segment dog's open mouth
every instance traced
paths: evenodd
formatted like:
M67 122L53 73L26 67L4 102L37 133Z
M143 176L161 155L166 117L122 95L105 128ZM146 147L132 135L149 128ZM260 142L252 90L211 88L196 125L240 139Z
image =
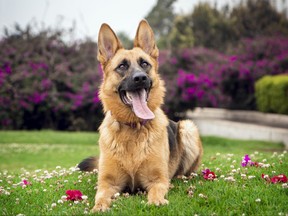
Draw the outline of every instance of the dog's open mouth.
M150 110L147 104L149 94L148 90L143 88L136 91L126 91L122 90L120 93L121 100L122 100L124 104L131 106L133 111L137 117L138 117L145 120L153 119L155 117L154 113Z

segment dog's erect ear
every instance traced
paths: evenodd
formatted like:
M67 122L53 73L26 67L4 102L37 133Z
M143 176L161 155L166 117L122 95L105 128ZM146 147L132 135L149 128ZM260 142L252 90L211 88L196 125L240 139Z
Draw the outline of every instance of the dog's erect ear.
M99 32L98 39L98 59L102 65L103 64L104 64L110 59L114 56L117 51L118 50L122 48L121 42L120 42L118 38L114 32L110 27L110 26L106 24L102 24L102 25Z
M137 31L136 36L134 40L134 47L139 47L143 49L146 53L155 58L157 58L159 53L158 49L155 42L154 34L152 29L146 20L142 20L139 24Z

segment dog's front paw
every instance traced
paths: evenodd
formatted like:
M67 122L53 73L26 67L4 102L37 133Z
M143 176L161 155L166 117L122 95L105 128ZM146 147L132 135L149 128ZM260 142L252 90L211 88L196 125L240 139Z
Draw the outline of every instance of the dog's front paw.
M104 212L109 210L109 204L106 202L97 202L91 210L92 213L100 212Z
M165 205L169 204L169 201L167 199L161 198L159 199L148 199L148 205L157 205L155 206Z

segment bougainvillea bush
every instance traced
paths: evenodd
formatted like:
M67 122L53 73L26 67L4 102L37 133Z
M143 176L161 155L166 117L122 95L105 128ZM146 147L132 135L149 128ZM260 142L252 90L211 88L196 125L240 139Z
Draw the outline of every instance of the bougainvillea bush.
M165 108L171 118L178 118L176 111L180 112L184 110L193 108L196 106L216 107L236 109L256 109L254 93L254 84L260 78L266 75L271 75L285 73L288 69L288 38L277 36L272 37L260 37L253 39L243 39L238 46L231 50L226 54L204 48L193 48L173 51L173 52L161 51L159 60L160 65L159 69L166 82L167 92L166 98L167 104Z
M101 109L98 96L98 89L101 79L101 73L97 64L96 55L97 48L95 43L90 41L68 43L63 41L63 31L45 30L37 34L33 34L29 27L24 30L19 29L12 34L7 34L0 42L0 128L5 129L39 129L48 128L64 130L64 129L75 130L95 130L101 120Z
M12 34L7 33L0 43L0 129L42 129L47 128L65 130L96 130L103 117L101 105L98 96L98 90L102 77L102 71L96 59L97 44L89 40L83 41L63 42L63 30L44 30L36 34L32 33L29 27L23 30L19 28ZM281 74L288 71L288 38L277 36L272 37L260 37L253 39L244 39L227 54L201 47L189 48L178 50L161 50L159 58L159 70L166 83L167 92L164 109L169 116L175 120L179 119L186 109L192 109L196 106L205 107L215 107L237 109L256 109L255 103L254 84L257 80L265 75Z

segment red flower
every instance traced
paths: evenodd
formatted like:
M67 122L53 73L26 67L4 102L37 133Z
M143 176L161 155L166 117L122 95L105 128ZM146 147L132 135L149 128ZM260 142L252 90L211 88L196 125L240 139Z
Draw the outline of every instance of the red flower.
M287 176L286 176L283 174L278 175L271 178L267 175L262 174L262 178L263 178L268 182L275 183L273 184L278 183L287 183Z
M204 179L208 180L212 180L216 178L216 177L215 173L211 171L208 169L202 171Z
M279 183L277 182L282 183L280 182L284 183L287 183L287 177L285 175L281 174L280 175L272 177L271 180L272 183Z
M66 191L67 197L66 199L69 200L74 201L78 200L82 200L82 195L81 191L77 190L68 190Z

